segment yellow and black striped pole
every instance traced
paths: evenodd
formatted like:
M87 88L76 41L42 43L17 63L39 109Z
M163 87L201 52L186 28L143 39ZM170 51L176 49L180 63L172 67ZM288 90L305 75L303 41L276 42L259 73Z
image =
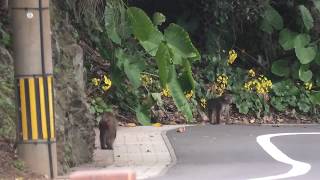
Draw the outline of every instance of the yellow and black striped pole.
M10 3L12 16L13 34L15 77L18 120L17 121L17 128L18 150L19 156L28 166L32 171L54 178L57 174L56 140L55 135L54 102L53 79L53 72L51 42L50 20L49 13L49 0L12 0Z
M17 94L19 104L18 105L19 112L18 117L18 121L19 127L18 132L20 132L19 139L26 142L32 142L42 140L48 141L46 140L50 139L51 141L55 141L55 134L53 106L53 90L52 85L53 81L52 74L47 76L21 77L17 78L18 96Z

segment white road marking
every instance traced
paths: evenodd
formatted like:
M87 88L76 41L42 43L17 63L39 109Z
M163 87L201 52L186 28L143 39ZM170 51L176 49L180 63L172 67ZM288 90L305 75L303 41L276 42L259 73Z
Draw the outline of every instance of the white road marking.
M274 137L282 136L301 135L320 135L320 132L311 132L307 133L286 133L270 134L258 136L256 139L259 145L273 158L278 161L292 166L291 170L283 174L258 178L250 179L248 180L271 180L282 179L292 177L294 177L306 174L311 169L311 165L307 163L299 161L294 160L289 157L281 151L273 144L271 143L270 139Z

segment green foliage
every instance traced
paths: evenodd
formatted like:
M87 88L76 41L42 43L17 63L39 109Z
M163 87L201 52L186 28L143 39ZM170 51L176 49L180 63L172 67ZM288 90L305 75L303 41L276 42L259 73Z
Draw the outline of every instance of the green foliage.
M166 21L166 17L161 13L160 12L156 12L155 14L154 12L153 19L153 23L154 25L159 26Z
M312 28L313 28L314 24L314 21L312 16L309 10L303 5L299 5L298 7L302 17L302 19L306 29L309 30Z
M3 45L6 47L10 47L9 46L11 43L11 38L10 34L6 32L3 28L3 25L0 21L0 46Z
M318 11L320 12L320 0L313 0L313 2Z
M128 16L130 21L134 36L138 39L140 43L143 47L151 56L155 56L157 51L160 44L163 40L164 39L163 35L155 26L151 21L144 11L138 8L132 7L127 9Z
M176 70L175 65L182 65L184 68L185 74L188 78L189 82L191 88L194 88L194 80L192 77L192 73L190 65L188 61L200 60L199 52L197 50L193 45L187 33L179 25L171 24L165 29L163 34L154 26L148 16L139 8L132 7L127 9L128 15L132 26L133 32L135 36L139 41L142 46L151 56L155 56L156 60L159 70L160 79L162 87L165 89L167 84L169 88L174 101L178 108L186 117L190 122L193 119L191 110L182 90L176 74Z
M255 94L257 93L253 93L241 91L235 95L235 102L236 106L240 113L245 114L249 114L247 113L251 112L255 113L258 118L260 118L262 114L263 115L267 115L269 112L269 106L262 96Z
M15 138L16 134L16 124L15 126L16 118L16 107L14 95L15 95L14 80L14 76L13 65L8 58L11 58L6 56L6 54L1 54L6 51L5 49L1 49L3 47L0 47L0 51L1 51L0 56L0 75L1 73L0 80L0 138L3 138L12 140Z
M311 70L309 70L308 66L304 66L302 65L299 70L299 76L300 80L302 80L304 82L309 82L312 78L313 74Z
M271 72L276 75L282 77L288 77L290 73L289 63L291 63L287 60L276 60L278 61L274 61L272 65Z
M159 69L160 82L162 87L165 87L167 82L168 82L169 73L169 69L167 68L171 62L170 61L170 52L168 46L165 45L165 43L161 43L158 50L155 58Z
M309 94L308 93L309 98L313 105L320 105L320 92L313 92Z
M291 80L285 80L287 81L282 81L275 84L274 84L273 88L273 92L274 94L271 98L271 105L277 110L282 112L288 109L289 108L296 108L300 111L304 113L309 113L312 109L318 102L317 103L319 94L315 93L306 92L301 88L297 87ZM314 102L313 104L311 103Z
M278 13L279 12L272 7L273 6L268 6L265 11L263 15L263 20L261 24L261 25L260 29L268 33L272 33L274 30L281 30L283 27L283 20L282 16Z
M116 52L117 64L118 68L124 71L134 88L138 88L141 84L140 78L140 74L142 73L145 68L145 61L137 54L133 55L129 55L125 53L122 49L118 49Z
M137 119L138 119L141 124L146 126L147 125L151 125L150 119L151 121L150 108L148 106L144 106L140 105L135 109Z
M275 95L271 97L271 104L276 110L281 111L285 111L289 106L294 107L296 107L297 103L297 97L299 94L299 89L295 86L293 82L289 80L285 80L287 81L282 81L277 83L273 85L273 91Z
M189 122L193 121L193 117L191 109L188 102L178 81L176 71L174 65L170 65L172 66L169 66L169 71L168 86L171 94L177 107L185 116Z
M105 112L110 112L112 111L112 107L109 105L107 105L103 99L99 97L96 98L91 101L91 104L90 111L95 114L99 115Z
M295 39L297 35L297 33L293 32L286 28L285 28L280 32L279 37L279 43L285 51L290 50L294 48L295 46Z
M166 42L171 51L173 62L174 64L178 64L182 65L186 60L194 61L200 59L200 55L198 51L194 46L191 41L188 34L183 28L178 25L174 24L170 24L168 28L166 28L164 33Z
M136 115L139 122L144 125L149 125L151 119L150 110L153 105L160 102L159 97L151 101L152 94L160 94L161 89L169 88L172 99L178 108L185 116L188 121L193 121L192 111L186 98L184 92L194 89L194 80L191 69L191 62L200 59L200 55L197 49L194 47L188 34L183 28L175 24L170 24L162 33L157 27L165 22L165 15L159 13L155 13L152 22L145 12L141 9L134 7L128 7L121 1L112 0L106 4L104 17L105 25L105 33L101 33L98 43L99 50L104 57L111 59L111 71L109 72L116 91L110 90L109 92L100 94L100 96L105 96L102 101L119 102L119 106L124 109L129 110ZM104 111L105 105L94 101L92 111L100 113ZM112 48L106 49L104 47L110 47L110 43ZM126 31L123 29L130 29Z
M280 111L294 109L302 113L309 113L319 106L319 96L320 78L318 70L320 66L319 38L316 19L319 19L320 5L319 0L313 0L314 6L319 12L315 12L310 2L298 1L294 3L288 0L282 1L260 1L250 0L218 1L204 0L200 2L188 0L174 4L178 9L182 7L183 11L172 12L164 7L167 17L161 12L154 13L152 8L143 5L146 11L136 7L129 7L121 1L109 0L104 11L104 25L101 33L89 33L95 35L94 42L103 58L110 60L111 67L110 74L115 89L102 95L107 102L118 104L121 109L134 113L140 123L146 125L150 123L150 108L156 104L160 107L166 106L167 101L163 101L161 91L169 89L172 98L178 109L191 122L200 99L207 99L217 96L217 92L213 91L218 76L224 74L229 78L225 90L231 91L237 99L235 104L239 112L246 114L255 114L259 117L269 113L270 108ZM244 90L244 84L263 75L269 80L276 83L272 87L271 93L260 95L256 92ZM228 64L229 58L229 50L235 50L237 57L234 63ZM186 99L186 93L194 89L194 97ZM257 73L256 78L247 74L251 68ZM147 79L152 77L152 82L146 83L142 76ZM150 20L146 12L153 15ZM202 57L195 47L200 48ZM196 44L191 43L191 38Z
M297 105L300 111L306 113L310 112L312 108L312 105L310 100L307 96L306 94L301 93L298 101Z

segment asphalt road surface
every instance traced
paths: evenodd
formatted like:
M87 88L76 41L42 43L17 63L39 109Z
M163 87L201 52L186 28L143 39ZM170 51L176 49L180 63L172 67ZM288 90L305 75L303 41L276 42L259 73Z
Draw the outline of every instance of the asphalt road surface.
M188 127L185 133L178 133L175 131L169 131L167 135L172 145L176 155L177 161L165 174L153 179L156 180L243 180L254 179L258 180L277 179L312 180L320 180L320 126L316 125L278 127L266 126L218 126L208 125L206 126L200 126Z

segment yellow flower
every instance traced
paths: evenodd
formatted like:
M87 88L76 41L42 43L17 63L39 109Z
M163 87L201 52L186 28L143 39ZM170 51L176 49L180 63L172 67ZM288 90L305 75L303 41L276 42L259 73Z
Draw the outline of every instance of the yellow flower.
M233 64L236 59L238 56L235 50L231 50L229 51L228 64Z
M107 86L102 86L102 88L105 92L106 91L109 89Z
M95 85L93 86L98 86L100 82L100 79L94 78L90 81Z
M204 108L206 108L207 104L207 100L205 98L201 98L200 103L200 105Z
M256 75L254 70L252 69L251 68L248 72L249 76L251 77L255 77L255 75Z
M149 76L144 74L145 75L142 75L140 79L142 82L143 86L147 86L152 85L153 81L152 77Z
M170 97L171 96L170 92L168 88L168 86L166 86L166 88L162 90L161 95L166 97Z
M106 91L111 88L112 84L112 82L105 74L104 77L104 85L102 87L103 90Z
M307 82L303 85L305 85L305 89L307 90L311 90L313 86L313 83L311 82Z
M193 94L193 90L189 91L191 92L186 93L186 95L185 95L188 100L190 100L192 98Z
M228 83L228 79L230 79L224 74L220 74L222 75L218 75L218 76L215 83L214 84L214 93L215 91L217 95L221 96L224 92L226 88Z
M272 87L272 81L267 79L267 78L262 75L260 75L260 77L256 79L251 80L245 83L244 85L244 89L247 91L251 91L255 90L258 94L265 94L269 93L269 91Z

